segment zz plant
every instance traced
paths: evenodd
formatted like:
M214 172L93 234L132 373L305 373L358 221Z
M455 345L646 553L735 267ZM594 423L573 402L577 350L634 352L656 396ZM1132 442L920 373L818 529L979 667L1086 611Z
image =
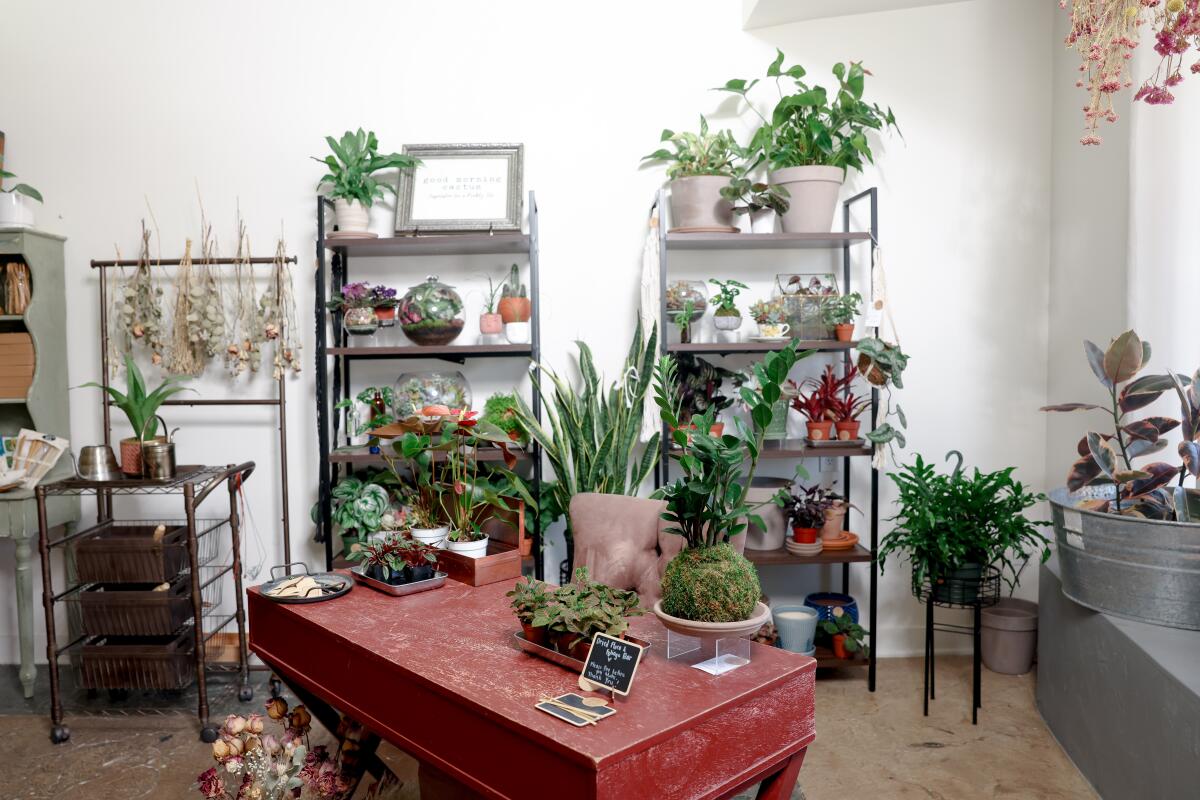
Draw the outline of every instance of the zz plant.
M376 199L382 199L385 190L395 193L395 186L375 180L374 174L382 170L391 169L409 170L421 164L420 159L397 153L379 154L376 134L359 128L356 132L346 131L339 141L330 135L324 138L333 154L313 159L326 165L329 171L318 182L318 188L329 186L329 198L351 202L356 201L369 208Z

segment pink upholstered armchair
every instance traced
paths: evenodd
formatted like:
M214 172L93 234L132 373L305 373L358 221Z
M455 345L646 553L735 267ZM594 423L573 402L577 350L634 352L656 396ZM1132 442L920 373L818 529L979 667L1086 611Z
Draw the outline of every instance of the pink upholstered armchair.
M582 493L572 497L569 512L575 545L575 566L587 566L591 579L620 589L637 591L643 608L650 609L660 596L659 584L667 564L683 548L684 540L678 535L661 532L668 524L660 517L666 502L622 495ZM733 538L732 544L739 553L743 551L745 534Z

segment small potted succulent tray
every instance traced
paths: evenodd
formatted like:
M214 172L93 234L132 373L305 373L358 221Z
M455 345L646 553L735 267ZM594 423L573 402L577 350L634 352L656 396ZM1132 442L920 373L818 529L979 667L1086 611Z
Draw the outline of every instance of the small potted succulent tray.
M351 567L351 572L356 580L372 588L390 595L401 596L438 588L444 585L447 576L445 572L438 571L438 549L399 533L391 533L381 540L371 541L361 545L347 557L351 560L361 562Z

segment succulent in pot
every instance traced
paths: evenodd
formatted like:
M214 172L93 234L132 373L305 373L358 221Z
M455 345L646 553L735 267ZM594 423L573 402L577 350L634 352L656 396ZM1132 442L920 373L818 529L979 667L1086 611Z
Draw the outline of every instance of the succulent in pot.
M378 141L374 132L365 132L360 128L355 132L346 131L340 140L328 135L325 140L333 154L313 159L326 165L329 171L319 180L318 187L329 186L328 196L334 200L336 220L340 232L367 232L369 219L368 208L387 191L395 192L395 188L388 182L375 180L374 174L389 169L409 170L422 163L419 159L398 153L382 154L378 153Z
M713 318L714 326L717 330L730 331L738 329L742 323L742 316L736 305L736 298L742 289L748 289L747 285L735 280L722 281L710 278L709 282L718 288L717 294L713 299L716 306Z
M401 300L398 309L398 320L405 335L415 344L422 346L440 346L453 342L461 333L465 323L462 316L463 306L461 298L453 287L439 281L437 276L430 276L423 282L411 287Z
M529 322L531 315L531 303L526 285L521 282L519 267L514 263L511 267L507 282L501 288L501 295L498 305L498 310L505 324Z
M737 215L749 215L752 233L774 233L777 218L786 213L790 206L788 190L783 187L760 182L752 182L744 176L739 176L732 179L729 185L721 189L721 195L734 204L733 212Z
M722 189L727 186L735 171L734 160L740 150L731 132L727 130L710 133L707 119L701 115L699 133L662 131L660 142L669 143L673 149L661 148L642 158L643 163L666 163L670 192L671 229L680 231L713 230L734 232L732 203L722 195Z
M757 301L751 305L749 311L751 316L758 325L760 336L770 339L781 339L788 334L790 327L786 321L787 317L783 299L773 298L768 300Z
M769 116L761 113L747 96L760 80L733 79L717 89L741 96L762 122L744 151L748 173L764 162L770 167L769 182L790 192L790 208L781 216L784 232L828 232L831 228L839 192L848 168L861 171L865 163L874 161L867 133L897 127L894 113L862 100L867 72L860 62L836 63L831 70L838 84L833 91L805 82L806 70L800 65L784 67L784 53L779 51L766 71L766 77L774 80L780 98ZM784 81L791 81L791 94L784 88Z
M829 298L822 307L822 317L825 324L834 328L836 339L842 342L852 342L854 326L854 318L859 315L862 298L860 293L854 292L849 294Z
M663 517L668 523L664 531L685 538L685 548L667 565L662 581L662 597L653 610L667 628L686 635L714 637L750 636L769 619L770 609L760 601L761 590L754 566L731 546L730 540L745 530L748 521L765 528L763 521L746 500L747 487L753 485L753 477L784 381L797 360L810 354L788 347L767 354L754 368L756 386L743 386L740 394L749 407L750 424L735 418L736 433L726 432L718 438L708 432L714 417L711 409L703 414L693 432L680 431L680 412L676 384L677 367L671 355L660 357L655 370L655 400L678 448L669 456L677 461L681 475L652 495L667 502ZM750 464L743 481L743 463Z

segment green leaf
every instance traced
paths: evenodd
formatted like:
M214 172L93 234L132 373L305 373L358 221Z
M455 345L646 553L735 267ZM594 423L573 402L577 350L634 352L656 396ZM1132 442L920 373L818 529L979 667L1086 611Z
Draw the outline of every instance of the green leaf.
M21 183L14 186L12 191L26 196L38 202L43 202L43 197L35 188L23 183Z
M1106 373L1104 365L1105 353L1100 348L1091 341L1085 340L1084 343L1085 351L1089 365L1097 378L1106 388L1112 388L1113 384L1111 380Z

